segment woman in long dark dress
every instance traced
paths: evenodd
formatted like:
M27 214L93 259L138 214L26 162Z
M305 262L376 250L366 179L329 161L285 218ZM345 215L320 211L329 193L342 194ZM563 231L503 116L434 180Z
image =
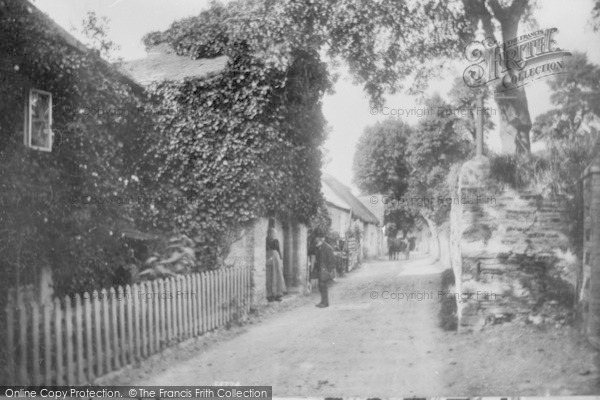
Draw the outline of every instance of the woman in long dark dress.
M277 237L277 232L275 228L270 228L268 234L266 248L267 262L266 266L267 284L267 299L270 301L281 301L283 294L287 292L283 274L283 264L279 244Z

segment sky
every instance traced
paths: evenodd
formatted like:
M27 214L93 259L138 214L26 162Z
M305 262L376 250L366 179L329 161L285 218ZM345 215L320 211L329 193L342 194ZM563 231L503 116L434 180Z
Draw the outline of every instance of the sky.
M99 16L108 17L109 37L122 48L116 55L126 60L144 57L145 53L141 40L147 32L167 29L174 20L196 15L208 6L210 0L33 0L34 4L67 30L82 40L78 32L88 11L94 11ZM328 123L330 132L325 147L327 155L324 171L334 176L357 192L352 181L352 161L356 144L364 128L389 117L381 113L391 113L391 109L420 109L415 97L400 94L386 97L383 110L370 109L368 98L360 87L352 83L352 79L342 70L342 75L335 85L335 93L324 98L323 111ZM538 7L534 13L540 29L556 27L558 32L555 36L558 46L569 51L582 51L587 53L590 61L600 65L600 32L593 33L588 23L593 5L592 0L538 0ZM543 79L526 86L532 120L538 115L551 108L550 93ZM469 63L465 61L449 67L444 79L431 82L428 94L438 92L445 97L454 77L460 76ZM492 132L487 139L490 149L500 151L500 140L497 132ZM417 123L419 118L400 116L411 124ZM495 122L497 127L498 123L496 111ZM491 102L490 107L495 108L495 104Z

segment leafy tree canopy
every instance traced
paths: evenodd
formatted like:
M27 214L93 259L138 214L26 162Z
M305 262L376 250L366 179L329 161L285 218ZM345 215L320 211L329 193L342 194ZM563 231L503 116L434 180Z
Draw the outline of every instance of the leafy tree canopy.
M406 197L413 199L420 199L423 206L419 206L419 201L411 202L413 208L416 206L424 217L430 218L437 223L443 222L446 218L449 206L444 203L440 205L439 198L447 198L453 196L452 187L448 183L449 174L457 165L471 157L474 149L471 141L459 132L460 118L454 114L434 113L424 117L409 139L408 144L408 162L411 167L411 171ZM435 95L426 101L427 107L433 109L452 109L439 95Z
M353 164L354 180L360 190L366 193L391 193L400 197L406 191L408 183L409 169L407 158L407 143L413 129L400 119L388 119L366 128L360 137L356 147Z
M414 226L416 216L420 215L436 223L444 222L450 206L437 199L452 197L452 189L448 182L449 176L459 163L469 158L474 153L470 135L460 130L464 123L459 115L452 113L437 112L437 110L450 110L454 108L437 94L425 101L424 107L436 111L425 114L417 126L413 128L398 120L388 120L365 129L357 147L354 160L354 170L356 182L362 190L382 193L390 196L386 206L386 222L392 222L397 226Z
M431 73L442 70L442 58L460 55L460 39L469 36L473 30L466 22L461 5L455 2L449 3L436 1L406 2L387 0L372 2L345 0L338 2L253 0L228 2L225 6L217 2L198 16L177 21L167 31L148 34L144 40L147 46L167 42L180 54L197 58L227 55L234 58L239 52L252 54L270 67L285 70L294 60L294 52L298 50L328 55L331 59L345 62L357 80L375 102L381 102L384 92L394 92L403 88L407 78L412 77L422 84Z
M553 104L560 107L548 111L538 116L533 130L534 140L573 140L576 135L587 134L600 117L600 67L590 63L584 53L576 52L566 62L567 73L554 76L548 83L552 91L550 99Z

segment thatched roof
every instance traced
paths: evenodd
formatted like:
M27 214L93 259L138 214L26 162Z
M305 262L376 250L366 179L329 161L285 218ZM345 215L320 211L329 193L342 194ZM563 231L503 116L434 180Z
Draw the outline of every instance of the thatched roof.
M147 56L140 59L124 62L121 69L139 83L145 85L166 80L171 81L182 81L186 78L198 78L221 72L225 68L228 58L223 56L210 59L206 58L196 60L175 54L165 45L160 45L149 49Z
M363 205L361 201L352 194L350 189L332 176L327 174L323 174L322 179L323 192L326 196L328 189L335 194L336 198L341 200L352 212L354 216L364 222L376 225L381 224L378 219L368 208Z

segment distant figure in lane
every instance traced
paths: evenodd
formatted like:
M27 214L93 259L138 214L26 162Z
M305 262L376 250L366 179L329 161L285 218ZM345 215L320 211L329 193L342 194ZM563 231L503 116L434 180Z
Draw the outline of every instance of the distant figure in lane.
M391 237L388 237L387 239L388 251L388 257L390 261L393 260L395 255L396 249L395 239Z
M281 301L283 294L287 292L283 274L283 263L279 243L277 237L277 232L275 228L269 228L266 246L267 261L266 268L267 299L269 302L274 301Z
M315 262L315 272L318 277L318 284L321 296L321 302L315 306L320 308L329 307L328 290L328 285L333 279L333 272L336 262L333 248L325 242L325 238L321 235L316 237Z
M403 240L403 245L405 253L405 257L407 261L409 259L410 251L410 244L409 240L407 236L405 236Z
M416 247L416 237L414 236L410 236L409 239L410 247L410 251L414 251Z

